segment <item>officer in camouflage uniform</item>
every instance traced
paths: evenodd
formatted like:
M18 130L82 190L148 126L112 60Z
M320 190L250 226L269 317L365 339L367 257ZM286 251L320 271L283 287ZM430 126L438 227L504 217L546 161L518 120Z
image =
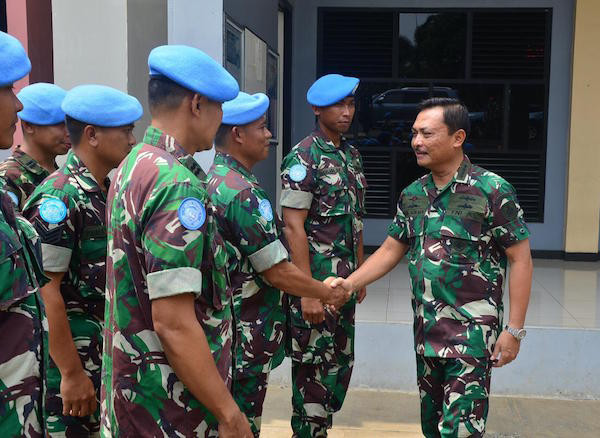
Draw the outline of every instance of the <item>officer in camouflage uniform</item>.
M420 390L422 431L426 437L483 437L488 410L491 366L502 366L515 358L525 333L523 327L530 291L532 267L528 238L529 233L513 187L501 177L472 164L463 154L462 147L469 130L468 110L456 99L434 98L424 102L413 126L412 144L419 165L429 168L431 172L408 186L401 194L395 219L389 229L389 236L382 246L354 273L348 278L346 288L361 287L388 273L406 253L408 258L411 281L418 386ZM502 299L507 259L511 262L510 300L511 308L508 325L502 328L503 308Z
M148 59L151 78L148 86L152 125L147 129L143 141L134 148L118 169L109 193L106 328L102 378L101 435L105 437L120 436L238 437L247 438L252 436L248 422L230 395L232 333L231 297L227 289L226 254L223 242L217 232L212 205L203 186L205 175L192 154L210 147L221 120L221 102L233 99L239 91L236 81L217 63L198 49L185 46L161 46L152 50Z
M53 84L37 83L22 89L17 96L24 106L23 110L19 112L24 138L23 145L15 147L11 156L0 164L0 176L6 180L8 193L21 211L26 200L48 175L58 168L55 162L55 157L66 153L70 145L68 135L65 126L65 115L60 106L66 93L63 89Z
M47 322L38 288L47 282L41 267L41 250L38 236L34 229L14 208L14 203L5 190L5 182L0 177L0 369L0 437L45 437L45 430L43 420L43 382L45 373L47 352ZM17 119L17 112L23 108L13 91L13 83L26 75L31 70L31 64L21 44L13 37L0 31L0 149L7 149L12 145Z
M109 87L93 85L84 85L73 88L64 99L62 106L67 118L67 125L74 142L74 148L69 153L65 164L46 179L34 192L25 205L23 212L36 228L42 240L43 267L52 281L41 290L47 310L50 327L50 362L48 370L45 414L49 435L60 437L99 436L99 399L104 311L104 291L106 283L106 194L110 182L107 177L108 172L117 166L135 143L133 124L143 113L140 103L133 97Z
M342 290L333 292L321 282L313 279L289 262L280 220L251 170L254 165L268 157L271 134L266 125L266 113L269 103L268 97L261 93L250 95L240 92L237 98L223 104L223 120L216 137L217 154L208 176L207 192L216 208L216 218L219 232L225 241L229 260L230 288L234 298L234 318L236 325L236 339L232 391L234 398L251 423L253 433L259 437L262 411L270 371L281 363L285 355L285 342L286 317L283 294L280 289L293 294L318 298L327 303L343 305L350 295Z
M335 75L326 75L315 82L308 91L307 98L319 120L317 129L293 148L282 163L282 185L281 204L291 246L293 262L316 279L323 280L332 275L348 276L362 262L362 222L366 181L359 152L341 136L348 130L354 114L354 92L358 85L358 79ZM295 436L302 437L326 436L332 424L332 414L341 408L350 380L354 359L354 321L356 298L352 298L338 313L325 311L320 303L313 300L290 297L290 328L293 390L293 407L292 426ZM364 289L358 296L360 302L364 297Z

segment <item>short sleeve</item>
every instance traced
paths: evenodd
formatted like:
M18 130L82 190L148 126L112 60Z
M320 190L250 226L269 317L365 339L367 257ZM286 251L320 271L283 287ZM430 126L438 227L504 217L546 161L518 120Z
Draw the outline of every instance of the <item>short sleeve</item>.
M397 205L397 211L393 221L388 228L388 236L392 237L400 242L408 244L409 242L407 231L406 217L402 209L401 203L402 197L401 195Z
M241 191L228 205L225 214L231 233L232 238L237 239L234 243L244 256L248 257L254 269L260 273L283 261L288 259L288 253L280 238L280 232L277 226L276 215L270 202L264 194L253 188Z
M524 213L518 202L515 190L508 182L502 181L498 188L493 192L491 202L491 215L490 219L491 225L491 231L494 238L502 248L507 248L516 243L529 237L529 230L524 220Z
M77 234L77 225L80 221L78 217L80 211L76 202L64 191L42 187L35 191L24 206L23 215L34 227L38 234L41 242L42 261L43 269L48 272L67 272L69 267L74 246L74 242L78 240ZM51 204L52 208L46 208Z
M207 225L206 196L204 191L187 183L175 183L155 189L144 205L141 214L141 244L146 267L148 292L151 300L186 293L200 294L202 290L202 275L201 266L205 246L208 245L206 229Z
M282 163L281 172L282 191L280 200L283 207L309 210L313 199L313 193L317 185L315 174L316 167L309 153L298 149L291 151Z

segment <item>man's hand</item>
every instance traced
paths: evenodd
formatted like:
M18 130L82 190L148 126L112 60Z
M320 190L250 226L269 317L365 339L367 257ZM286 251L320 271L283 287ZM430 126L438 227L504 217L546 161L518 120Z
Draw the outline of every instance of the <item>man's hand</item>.
M222 438L253 438L254 436L252 432L248 421L245 415L238 409L235 415L228 421L219 423L218 430L218 436Z
M63 403L63 415L67 415L83 417L90 415L95 412L97 405L95 389L91 380L82 369L72 375L61 375L60 393Z
M336 277L329 277L322 282L332 290L326 300L322 300L324 304L328 304L334 306L337 310L344 305L351 297L352 291L351 286L347 283L343 283L337 286L332 286L333 281L335 281Z
M357 295L357 301L359 304L362 303L365 298L367 294L367 291L366 286L358 290Z
M497 340L494 351L490 360L495 361L492 366L497 367L501 367L513 361L518 355L520 347L520 342L516 338L506 331L502 331Z
M323 322L325 318L324 313L324 309L323 305L319 299L313 298L306 298L302 297L301 300L302 317L308 322L312 324L317 324Z

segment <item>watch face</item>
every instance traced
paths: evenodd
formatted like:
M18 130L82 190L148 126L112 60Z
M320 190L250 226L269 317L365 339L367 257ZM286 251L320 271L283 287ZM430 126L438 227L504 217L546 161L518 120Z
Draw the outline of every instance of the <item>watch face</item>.
M524 329L520 329L522 330L518 330L517 337L520 341L521 340L526 336L526 330Z

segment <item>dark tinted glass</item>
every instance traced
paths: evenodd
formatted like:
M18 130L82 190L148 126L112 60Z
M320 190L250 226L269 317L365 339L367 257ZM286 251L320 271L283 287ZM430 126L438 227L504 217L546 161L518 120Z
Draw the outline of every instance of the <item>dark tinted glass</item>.
M545 88L543 84L537 85L515 85L511 86L510 101L509 135L508 148L516 150L542 150L545 146Z
M399 76L404 77L443 78L463 78L465 74L465 60L467 25L467 13L399 13L399 38L398 45L399 67Z

